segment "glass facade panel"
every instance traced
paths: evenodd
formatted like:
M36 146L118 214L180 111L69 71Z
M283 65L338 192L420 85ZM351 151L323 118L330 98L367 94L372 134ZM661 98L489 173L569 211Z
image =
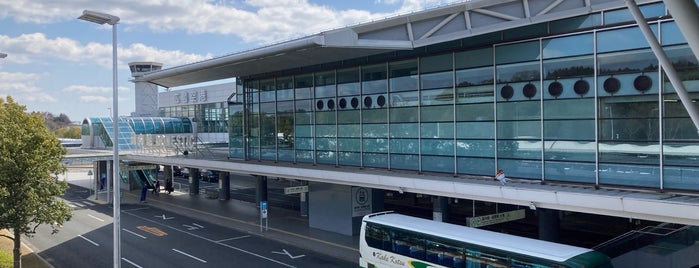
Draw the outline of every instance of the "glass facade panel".
M370 94L383 93L387 92L387 70L386 64L378 64L374 65L366 66L361 69L362 77L362 93L366 95L366 94Z
M418 69L417 60L409 60L389 63L390 75L391 75L389 83L390 83L390 92L409 91L413 91L417 89L418 81L417 75ZM365 93L378 93L383 91L379 91L373 92L365 91Z
M629 25L633 22L626 9L619 9L525 27L531 31L516 32L519 28L404 53L390 53L322 66L281 72L239 83L244 88L245 106L232 106L226 124L230 130L231 156L291 161L492 176L495 169L506 169L509 177L582 183L690 190L699 190L696 141L699 137L668 79L661 74L658 62L638 28ZM699 99L699 63L685 42L675 23L667 16L662 23L651 21L652 30L662 33L661 43L693 99ZM166 108L163 112L192 117L200 115L212 121L221 120L221 105L202 107ZM662 2L642 6L646 16L652 17L666 14ZM532 33L540 37L503 44L491 42L504 37L527 36ZM600 28L603 15L605 24L622 22L609 29ZM217 124L199 123L206 130L219 129ZM466 51L466 44L491 44Z

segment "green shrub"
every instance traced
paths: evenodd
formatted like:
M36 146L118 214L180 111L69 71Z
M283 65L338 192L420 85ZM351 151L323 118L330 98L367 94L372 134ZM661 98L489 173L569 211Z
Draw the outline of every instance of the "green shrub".
M0 251L0 268L8 268L13 267L13 258L11 253L3 251Z

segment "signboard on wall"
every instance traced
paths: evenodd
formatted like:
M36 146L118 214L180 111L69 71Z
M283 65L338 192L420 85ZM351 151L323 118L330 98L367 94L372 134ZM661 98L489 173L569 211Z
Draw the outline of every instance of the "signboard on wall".
M352 187L352 217L358 217L366 215L372 213L372 205L371 192L368 188L362 187Z
M467 217L466 222L467 220L467 226L476 228L479 227L501 223L511 221L517 220L525 218L525 209L520 209L501 213L487 215L475 217Z

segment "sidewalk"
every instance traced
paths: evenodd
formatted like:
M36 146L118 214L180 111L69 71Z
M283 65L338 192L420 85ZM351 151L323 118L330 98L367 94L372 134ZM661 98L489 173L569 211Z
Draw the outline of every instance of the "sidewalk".
M358 262L359 257L358 246L358 236L348 236L309 227L307 218L301 217L299 212L275 207L268 207L268 230L261 232L259 224L260 220L258 210L255 204L234 199L228 200L207 199L202 195L192 196L186 193L176 191L171 194L162 191L157 195L149 193L146 200L148 205L165 210L183 214L209 222L243 231L253 235L257 235L347 261ZM133 191L131 192L122 192L122 204L139 204L139 192ZM98 201L104 201L103 197Z

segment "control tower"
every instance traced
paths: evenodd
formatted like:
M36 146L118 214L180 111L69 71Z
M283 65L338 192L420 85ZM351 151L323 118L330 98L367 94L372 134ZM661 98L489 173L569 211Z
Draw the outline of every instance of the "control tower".
M137 117L155 117L159 116L158 105L158 86L154 84L146 82L135 82L135 112L131 115ZM133 79L152 71L157 71L162 69L162 63L152 62L131 62L129 65Z

